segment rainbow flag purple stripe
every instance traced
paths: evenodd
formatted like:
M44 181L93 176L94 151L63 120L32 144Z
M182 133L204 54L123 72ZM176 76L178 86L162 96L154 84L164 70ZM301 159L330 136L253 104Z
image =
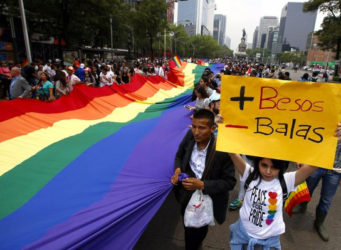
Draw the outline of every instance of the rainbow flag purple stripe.
M188 110L182 107L190 102L193 84L193 79L198 79L204 67L183 62L181 69L173 69L172 82L156 77L146 78L137 76L131 85L99 89L77 86L71 96L66 96L52 103L39 103L35 100L18 100L0 102L0 108L5 111L0 115L0 129L5 132L0 137L0 227L0 249L132 249L151 219L160 207L172 188L170 181L173 171L174 157L179 144L191 123Z

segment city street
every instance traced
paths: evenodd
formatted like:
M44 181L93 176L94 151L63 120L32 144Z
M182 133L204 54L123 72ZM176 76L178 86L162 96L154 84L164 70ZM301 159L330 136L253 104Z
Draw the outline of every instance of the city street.
M296 162L341 170L341 115L341 0L258 0L231 1L221 0L62 0L56 1L6 0L0 3L0 249L61 249L176 250L185 249L230 250L230 226L241 219L243 226L232 227L232 249L240 242L247 243L242 248L259 250L280 248L286 250L328 250L341 249L341 174L320 168L313 176L314 167L304 166L297 172ZM255 160L255 170L252 174L240 158L230 154L237 169L235 186L233 167L225 167L232 160L216 149L237 153L294 161L289 164L265 158ZM295 204L309 199L307 187L299 184L295 191L294 185L307 179L310 173L309 186L316 188L305 212L288 216ZM187 190L205 190L214 201L196 192L190 201ZM172 189L178 174L182 182L176 199ZM212 210L220 224L197 229L190 228L213 223ZM239 173L243 174L246 189L240 189ZM280 209L288 194L288 199L282 215ZM316 182L321 175L325 185ZM330 148L338 140L336 151ZM283 176L283 167L291 174ZM231 204L235 211L225 210ZM177 200L182 201L182 213ZM185 209L186 226L183 215Z
M281 236L281 244L283 250L299 250L303 249L320 250L333 250L340 249L341 235L340 229L341 227L341 216L340 212L341 200L341 194L340 189L338 189L328 215L325 222L325 226L330 234L330 238L329 242L323 242L315 231L313 224L315 216L315 209L318 202L321 184L316 190L305 214L297 214L290 218L285 212L284 217L286 224L286 233ZM158 249L169 250L184 249L184 233L179 206L176 201L172 192L161 208L152 220L136 245L134 250L160 250ZM227 219L222 225L218 225L209 228L208 234L203 244L203 249L229 249L229 225L237 221L239 215L238 211L227 211ZM235 189L230 194L230 202L237 198L239 185L237 183ZM292 167L289 171L294 171Z
M286 232L281 238L282 249L286 250L299 249L317 249L330 250L339 249L339 243L341 240L341 233L339 229L341 226L341 214L338 212L341 205L341 195L340 188L335 196L328 216L326 220L325 225L330 235L330 242L325 242L320 239L313 226L315 211L319 198L320 188L320 184L314 193L306 214L296 214L291 218L285 213L284 217L286 224ZM179 206L176 202L173 194L171 193L161 208L152 220L136 245L135 250L156 249L172 250L177 249L184 249L184 232ZM203 249L229 249L229 225L237 221L239 215L238 211L227 211L227 220L221 225L210 227L209 232L203 244ZM290 76L292 80L296 80L308 71L300 70L296 72L292 70L285 70L290 72ZM239 184L237 184L234 190L230 194L230 201L232 201L237 197L238 193ZM293 167L288 171L294 171Z

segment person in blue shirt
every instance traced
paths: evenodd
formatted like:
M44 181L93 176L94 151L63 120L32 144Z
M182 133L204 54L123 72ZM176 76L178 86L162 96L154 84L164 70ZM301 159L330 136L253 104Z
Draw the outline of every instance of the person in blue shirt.
M82 81L80 82L85 82L85 72L83 68L82 67L78 67L78 65L75 65L76 70L74 74Z

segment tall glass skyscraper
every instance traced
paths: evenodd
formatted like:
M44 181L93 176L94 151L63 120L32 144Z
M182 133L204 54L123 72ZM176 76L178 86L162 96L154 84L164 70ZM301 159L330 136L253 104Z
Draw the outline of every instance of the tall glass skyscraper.
M317 15L317 11L304 13L302 9L304 2L288 2L284 7L281 14L280 25L278 37L279 49L278 53L290 50L292 47L301 51L306 51L306 42L308 34L314 31L315 24Z
M215 8L215 0L189 0L187 1L182 1L178 2L177 24L183 24L187 32L190 36L195 35L209 35L213 33L213 21L214 17L213 13Z
M226 17L225 15L217 14L214 17L214 21L213 36L220 46L225 44L225 37L226 21Z

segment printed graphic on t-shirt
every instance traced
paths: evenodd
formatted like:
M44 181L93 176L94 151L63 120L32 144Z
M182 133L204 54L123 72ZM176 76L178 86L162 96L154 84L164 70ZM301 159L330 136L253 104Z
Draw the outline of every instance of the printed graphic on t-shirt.
M262 227L262 222L264 221L264 217L266 205L267 192L266 190L262 190L257 187L253 187L250 198L251 210L250 209L249 221L253 223L253 224L257 226Z
M262 224L264 220L267 225L269 225L273 222L275 214L277 211L277 193L275 192L269 192L266 190L259 189L258 187L253 187L251 191L250 201L251 207L249 218L249 221L255 225L262 228ZM268 199L269 205L265 204L267 199ZM266 218L265 219L265 214L268 214Z
M269 207L268 205L269 210L268 211L268 215L266 220L266 224L269 225L272 223L276 212L277 212L277 193L275 192L269 192L269 197L268 202L269 200Z

